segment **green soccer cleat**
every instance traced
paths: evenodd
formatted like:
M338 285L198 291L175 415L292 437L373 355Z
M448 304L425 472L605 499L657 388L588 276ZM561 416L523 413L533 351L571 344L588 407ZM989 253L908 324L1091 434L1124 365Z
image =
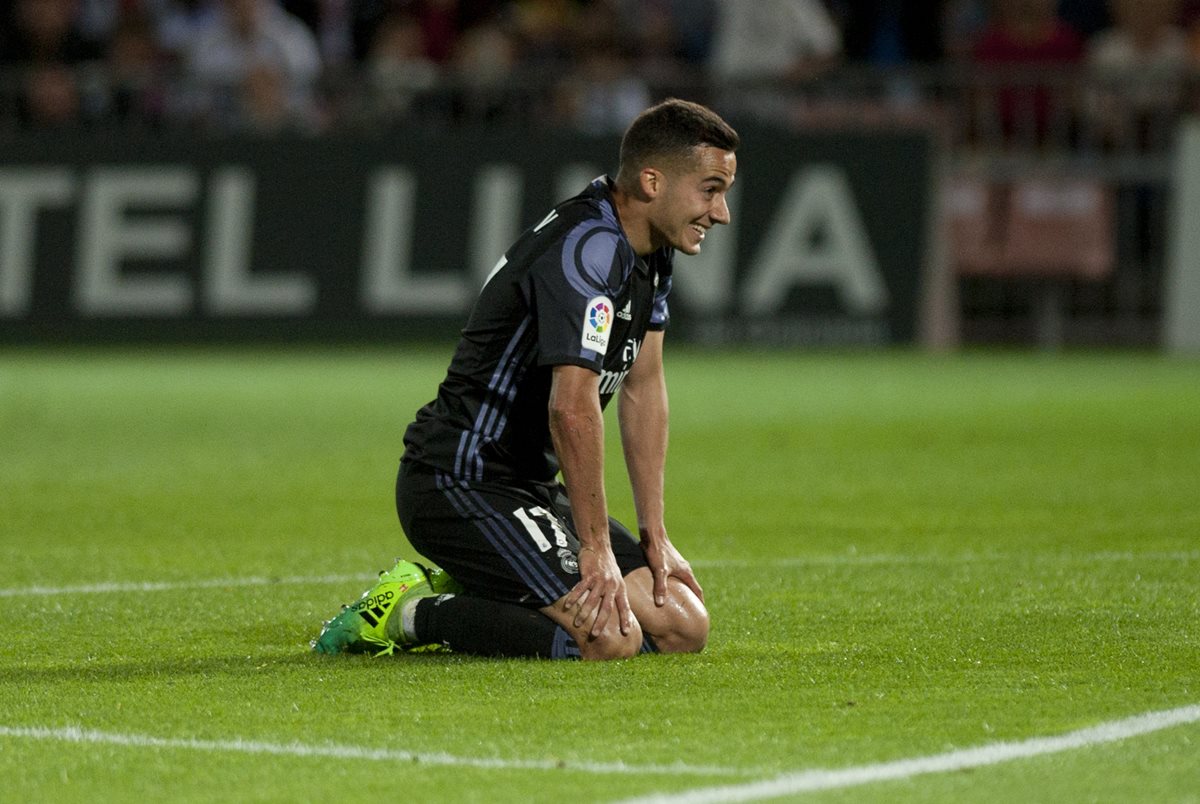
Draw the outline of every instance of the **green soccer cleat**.
M455 580L444 570L435 566L426 569L426 574L432 589L435 595L449 594L454 595L460 594L464 591L462 585Z
M315 652L326 654L375 651L375 655L392 654L397 647L406 648L405 641L388 635L388 625L391 615L399 609L403 602L414 598L456 593L462 589L448 574L438 568L428 570L420 564L399 559L392 570L381 572L378 583L363 594L356 603L343 607L341 612L325 624L321 632L311 645ZM394 627L392 632L398 634L400 629Z

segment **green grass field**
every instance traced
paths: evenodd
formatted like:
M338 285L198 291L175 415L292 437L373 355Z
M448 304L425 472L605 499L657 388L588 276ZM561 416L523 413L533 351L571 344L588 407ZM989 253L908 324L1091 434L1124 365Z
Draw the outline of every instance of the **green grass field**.
M307 652L318 625L407 547L395 521L392 488L403 428L441 378L450 349L0 351L0 609L5 629L0 674L0 800L606 801L692 791L682 801L721 800L775 793L803 801L1200 801L1200 485L1200 363L1139 355L713 353L667 349L673 416L668 478L668 527L704 583L714 625L709 648L698 656L648 656L612 664L481 660L458 656L320 657ZM1186 707L1193 713L1171 728L943 772L872 776L888 763L1059 736L1132 716ZM755 786L796 772L863 767L863 779L845 784ZM632 506L612 439L608 494L616 517L630 519Z

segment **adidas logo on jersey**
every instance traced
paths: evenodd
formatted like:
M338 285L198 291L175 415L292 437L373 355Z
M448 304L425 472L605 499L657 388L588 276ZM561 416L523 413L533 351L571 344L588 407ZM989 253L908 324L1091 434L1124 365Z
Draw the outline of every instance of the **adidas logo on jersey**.
M616 315L617 318L625 320L631 320L631 302L627 301L625 305Z

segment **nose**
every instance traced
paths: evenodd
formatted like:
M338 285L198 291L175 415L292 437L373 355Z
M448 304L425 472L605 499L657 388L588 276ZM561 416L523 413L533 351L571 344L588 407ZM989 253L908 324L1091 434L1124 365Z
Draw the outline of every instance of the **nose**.
M723 224L729 224L731 217L727 202L725 193L720 193L717 197L713 206L710 212L710 218L714 223Z

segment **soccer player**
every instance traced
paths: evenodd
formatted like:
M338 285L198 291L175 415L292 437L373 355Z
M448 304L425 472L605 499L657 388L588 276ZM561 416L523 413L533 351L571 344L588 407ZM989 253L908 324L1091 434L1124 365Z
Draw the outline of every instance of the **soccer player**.
M499 261L477 299L436 399L421 409L408 429L396 489L399 520L411 544L440 569L401 560L355 603L327 623L312 647L319 652L415 650L430 645L477 655L599 659L626 658L643 651L692 652L704 648L710 625L701 587L667 534L664 522L663 481L669 419L662 355L675 250L697 255L710 227L730 221L726 195L735 178L738 134L717 115L699 104L673 99L647 109L634 120L623 137L617 178L600 177L524 233ZM639 538L608 515L604 482L603 407L617 394L622 448L634 496Z

